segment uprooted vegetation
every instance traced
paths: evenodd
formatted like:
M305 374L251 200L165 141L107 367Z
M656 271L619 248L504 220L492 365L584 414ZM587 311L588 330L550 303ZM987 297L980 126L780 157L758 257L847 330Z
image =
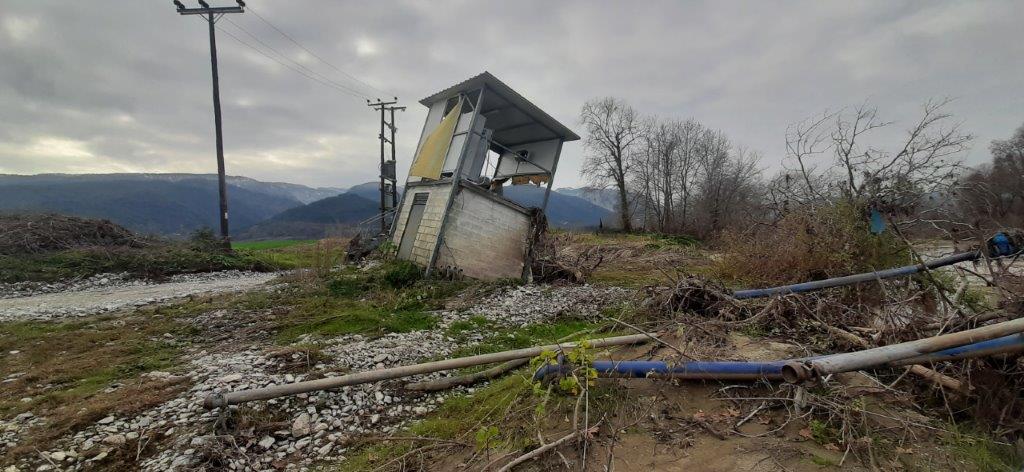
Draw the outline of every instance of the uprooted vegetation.
M867 221L860 215L864 212L852 205L841 205L799 209L785 215L772 227L753 227L746 230L726 232L721 239L722 256L713 264L712 274L730 282L763 286L778 285L815 280L881 269L910 263L907 247L890 232L877 235L869 233Z
M550 384L534 382L531 369L522 369L459 400L448 401L440 410L392 437L357 443L359 450L340 466L341 470L512 470L571 470L815 470L833 468L848 470L1018 470L1024 459L1024 413L1022 367L1016 355L839 374L804 385L735 382L726 380L690 382L637 379L594 379L586 360L657 359L671 363L697 359L771 360L857 350L958 331L1022 315L1019 291L1008 289L1021 281L1001 264L982 263L969 271L953 268L852 287L748 301L733 300L730 289L708 275L733 285L749 283L759 286L825 278L913 263L914 248L894 236L871 236L852 209L834 208L792 216L774 229L761 231L757 236L727 236L720 258L691 253L689 270L648 270L647 278L636 277L612 256L616 279L653 281L633 301L605 308L600 321L588 326L591 338L615 330L658 332L661 342L632 348L585 351L576 373ZM599 255L627 251L640 258L670 258L663 249L636 243L634 236L555 234L553 245L568 266L585 267L602 258L587 278L597 281L605 260ZM587 244L597 238L608 248Z
M221 250L218 242L209 231L197 231L189 241L173 241L139 235L106 220L97 220L51 214L16 214L12 215L0 215L0 283L26 282L48 282L84 278L97 274L126 272L135 277L158 278L176 274L230 270L268 271L297 267L301 259L302 247L273 253L260 249L244 249L228 253Z

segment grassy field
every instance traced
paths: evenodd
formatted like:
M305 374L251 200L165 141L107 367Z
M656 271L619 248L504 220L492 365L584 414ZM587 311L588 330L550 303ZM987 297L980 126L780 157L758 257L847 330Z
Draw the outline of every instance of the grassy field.
M264 241L247 241L233 242L232 245L235 250L245 250L249 251L254 250L265 250L280 249L300 245L308 245L315 244L318 240L268 240Z

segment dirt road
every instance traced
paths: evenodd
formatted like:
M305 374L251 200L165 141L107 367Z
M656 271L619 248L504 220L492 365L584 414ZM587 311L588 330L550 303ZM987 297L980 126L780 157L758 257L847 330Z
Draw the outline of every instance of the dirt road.
M217 273L191 274L177 276L166 282L158 283L135 281L116 281L106 285L95 286L52 293L35 294L11 298L0 299L0 321L43 320L86 316L128 307L145 305L198 294L221 293L247 290L270 281L280 274L229 271Z

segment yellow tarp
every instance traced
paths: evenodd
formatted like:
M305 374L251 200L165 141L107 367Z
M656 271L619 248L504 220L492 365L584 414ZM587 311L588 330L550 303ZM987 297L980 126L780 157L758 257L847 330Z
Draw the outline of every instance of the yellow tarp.
M440 177L446 156L461 112L461 98L456 105L442 120L438 126L425 140L414 160L410 170L410 175L437 180Z

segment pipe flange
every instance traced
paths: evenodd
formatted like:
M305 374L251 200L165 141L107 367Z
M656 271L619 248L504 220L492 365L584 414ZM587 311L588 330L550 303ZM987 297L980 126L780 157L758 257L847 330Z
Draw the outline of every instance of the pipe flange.
M782 376L785 381L792 384L802 383L812 379L814 376L814 371L812 367L809 363L805 363L793 361L787 363L782 366L781 371Z

